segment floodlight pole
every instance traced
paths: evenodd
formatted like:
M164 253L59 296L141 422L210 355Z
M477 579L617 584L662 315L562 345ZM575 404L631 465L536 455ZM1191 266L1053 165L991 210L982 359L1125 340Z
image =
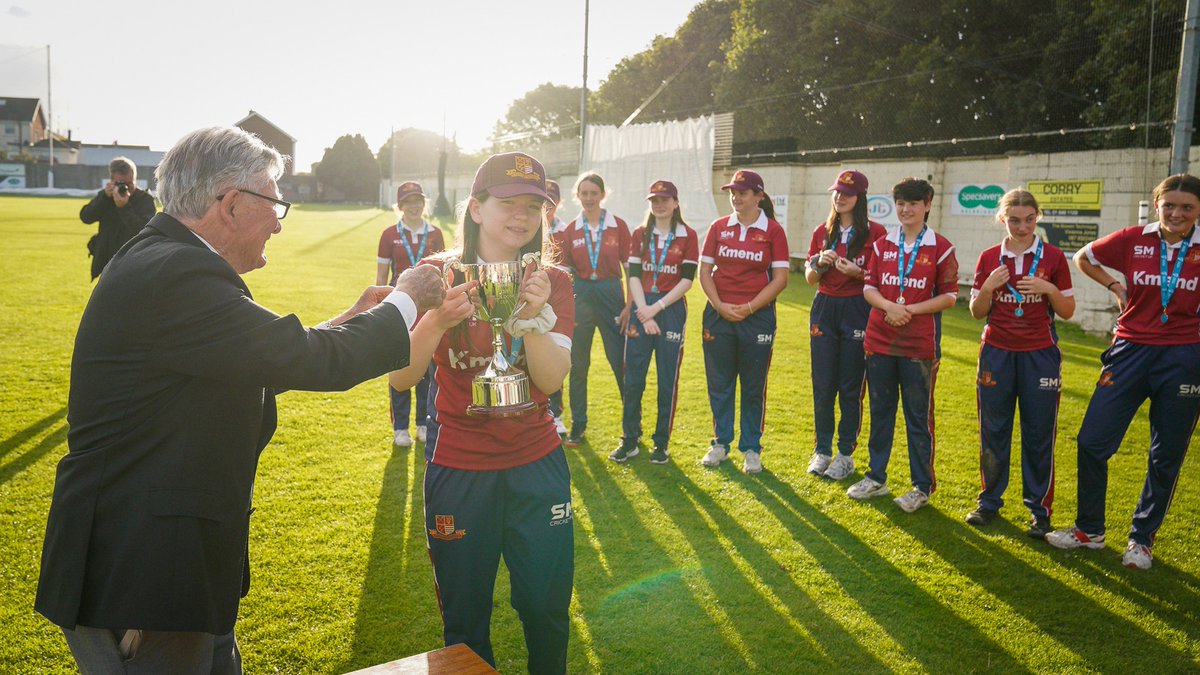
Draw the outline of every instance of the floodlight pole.
M52 126L52 101L51 78L51 47L48 43L47 48L47 127L49 142L49 148L47 181L49 189L54 187L54 174L53 170L54 162L54 142Z
M1198 22L1200 18L1200 0L1189 0L1186 5L1179 75L1177 81L1175 120L1170 169L1171 174L1185 173L1188 169L1189 156L1194 120L1195 97L1197 84L1197 70L1200 66L1200 46L1197 42Z
M590 0L585 0L583 55L583 77L580 110L580 143L578 172L582 173L584 169L585 153L587 130L587 100L588 86L587 82L588 48Z

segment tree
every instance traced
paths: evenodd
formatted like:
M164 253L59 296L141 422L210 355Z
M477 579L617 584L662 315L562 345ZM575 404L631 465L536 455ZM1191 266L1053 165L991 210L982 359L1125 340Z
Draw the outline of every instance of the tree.
M470 164L463 161L463 153L455 141L447 139L435 132L416 128L407 128L395 131L393 136L384 142L376 154L382 178L391 178L394 143L396 169L400 178L415 175L429 175L437 172L439 157L444 145L447 155L447 166L452 169L458 168L461 164Z
M621 60L589 98L589 119L600 124L621 124L665 82L670 81L638 116L634 122L688 118L713 112L715 105L714 86L725 69L723 47L731 36L733 11L739 3L732 0L705 0L694 8L673 37L657 36L647 50Z
M326 148L322 160L314 167L314 173L322 183L341 192L345 199L352 201L373 201L378 197L380 174L379 166L364 137L360 134L340 136L331 148Z
M550 140L575 136L579 133L581 88L543 83L512 103L505 117L496 124L494 134L498 146L503 147L524 145L529 139L540 140Z

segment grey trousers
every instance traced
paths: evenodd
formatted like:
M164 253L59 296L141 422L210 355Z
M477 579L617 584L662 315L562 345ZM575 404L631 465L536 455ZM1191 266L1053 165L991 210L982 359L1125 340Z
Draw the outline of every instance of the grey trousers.
M136 648L128 658L122 657L119 644L126 631L77 626L74 630L62 629L69 647L83 675L87 675L176 673L182 675L242 675L241 658L233 631L221 636L199 632L142 631Z

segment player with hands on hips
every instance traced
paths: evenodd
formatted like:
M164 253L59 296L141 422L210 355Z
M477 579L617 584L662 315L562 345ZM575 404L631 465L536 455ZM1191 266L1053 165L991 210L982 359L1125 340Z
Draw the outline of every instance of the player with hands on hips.
M1195 226L1200 213L1200 177L1176 173L1154 187L1153 198L1159 221L1146 225L1124 228L1083 246L1074 256L1075 265L1089 278L1112 292L1121 308L1111 346L1101 355L1102 369L1077 437L1078 482L1077 516L1073 526L1047 534L1046 541L1057 548L1104 548L1108 461L1117 451L1132 419L1146 399L1150 399L1148 463L1144 485L1134 511L1122 564L1134 569L1149 569L1152 564L1152 548L1177 485L1182 465L1200 417L1200 293L1200 229ZM1104 268L1112 269L1124 276L1124 283Z

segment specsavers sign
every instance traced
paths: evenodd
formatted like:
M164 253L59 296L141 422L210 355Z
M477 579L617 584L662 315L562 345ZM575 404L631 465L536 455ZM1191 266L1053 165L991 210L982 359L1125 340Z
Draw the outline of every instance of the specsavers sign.
M1046 181L1029 181L1028 189L1037 199L1045 215L1050 216L1076 216L1097 217L1101 215L1101 204L1103 180L1090 180Z
M981 184L965 184L952 186L951 215L965 215L994 216L1000 199L1006 191L1004 186L994 184L985 183Z

